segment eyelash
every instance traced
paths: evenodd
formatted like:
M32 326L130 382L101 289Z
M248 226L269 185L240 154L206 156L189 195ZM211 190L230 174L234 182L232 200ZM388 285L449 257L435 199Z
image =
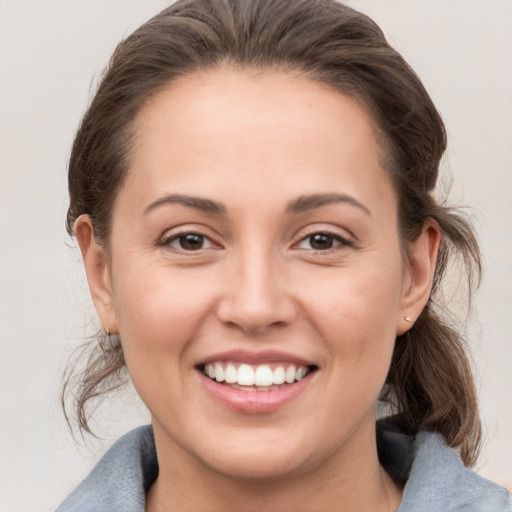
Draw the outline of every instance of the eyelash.
M318 231L313 231L302 238L296 245L298 245L307 240L317 235L322 235L329 238L334 242L338 242L340 247L352 247L354 244L354 242L344 237L337 233L327 230L322 230ZM330 247L324 249L316 249L311 247L312 250L318 253L328 253L332 251L337 250L338 246Z
M163 239L160 244L163 246L170 246L179 251L191 253L198 252L204 249L209 249L216 245L208 236L202 233L193 231L183 231L172 235ZM305 236L303 236L295 246L299 246L304 242L316 236L320 235L330 239L331 246L326 248L320 249L312 247L308 248L304 248L298 247L299 249L312 250L318 253L329 253L335 250L337 250L338 246L345 247L350 247L354 245L354 242L334 232L326 230L322 230L320 231L313 231ZM185 239L190 236L201 239L201 247L194 249L187 249L182 245ZM178 247L172 246L175 241L179 245ZM210 246L204 247L205 242ZM336 245L332 246L333 243L337 243Z
M213 247L215 245L211 238L204 234L199 232L189 231L185 231L176 233L163 239L159 245L166 246L173 246L173 242L176 242L181 246L177 247L173 247L178 251L188 252L192 253L197 252L206 248L202 246L197 249L186 249L182 247L180 241L183 242L186 237L189 236L196 237L201 239L203 243L207 242ZM211 247L205 247L208 249Z

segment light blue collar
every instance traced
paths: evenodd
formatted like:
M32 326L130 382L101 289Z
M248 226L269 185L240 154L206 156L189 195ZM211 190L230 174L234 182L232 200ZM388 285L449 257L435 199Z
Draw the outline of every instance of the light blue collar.
M397 512L509 512L508 494L506 490L465 468L454 450L446 445L440 435L421 431L415 438L394 432L378 430L379 456L382 464L393 478L406 481L402 503ZM145 494L158 475L158 465L152 428L146 426L135 429L118 440L98 463L89 475L61 505L56 512L145 512Z

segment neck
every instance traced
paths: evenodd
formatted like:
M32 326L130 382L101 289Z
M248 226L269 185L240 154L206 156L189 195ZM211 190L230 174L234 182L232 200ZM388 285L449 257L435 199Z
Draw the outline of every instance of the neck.
M200 462L173 444L161 438L157 428L155 434L160 469L159 476L147 495L146 512L190 512L200 510L221 510L225 512L270 512L323 512L327 510L339 512L392 512L397 510L401 500L402 490L387 474L378 462L375 433L363 450L342 450L343 454L336 453L319 467L295 474L256 480L238 479L204 468Z

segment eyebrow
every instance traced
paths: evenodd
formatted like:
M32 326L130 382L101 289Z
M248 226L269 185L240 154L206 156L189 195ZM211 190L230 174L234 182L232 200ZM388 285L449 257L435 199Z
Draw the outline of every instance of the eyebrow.
M286 210L289 213L299 213L334 203L347 203L360 209L371 217L371 212L366 206L351 196L345 194L335 193L330 193L326 194L319 194L303 195L289 203ZM179 204L208 213L221 215L226 213L226 209L224 205L216 201L209 199L194 196L178 194L170 194L157 199L145 208L144 215L165 204Z
M212 200L204 198L179 194L171 194L162 197L156 200L147 206L144 211L144 216L162 205L171 204L181 204L181 205L208 213L217 214L226 214L226 208L222 204Z
M330 193L326 194L319 194L303 195L289 203L287 209L287 213L298 213L321 207L327 205L335 203L345 203L356 207L363 211L370 216L372 215L370 210L363 204L351 196L345 194L335 193Z

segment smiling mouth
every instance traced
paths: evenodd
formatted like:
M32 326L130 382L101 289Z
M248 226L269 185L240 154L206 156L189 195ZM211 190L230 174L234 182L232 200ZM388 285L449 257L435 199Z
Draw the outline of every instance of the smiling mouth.
M202 373L213 381L238 390L245 391L274 391L291 385L298 382L311 373L316 370L316 366L277 363L267 364L252 365L244 363L224 362L213 362L201 365L198 368Z

